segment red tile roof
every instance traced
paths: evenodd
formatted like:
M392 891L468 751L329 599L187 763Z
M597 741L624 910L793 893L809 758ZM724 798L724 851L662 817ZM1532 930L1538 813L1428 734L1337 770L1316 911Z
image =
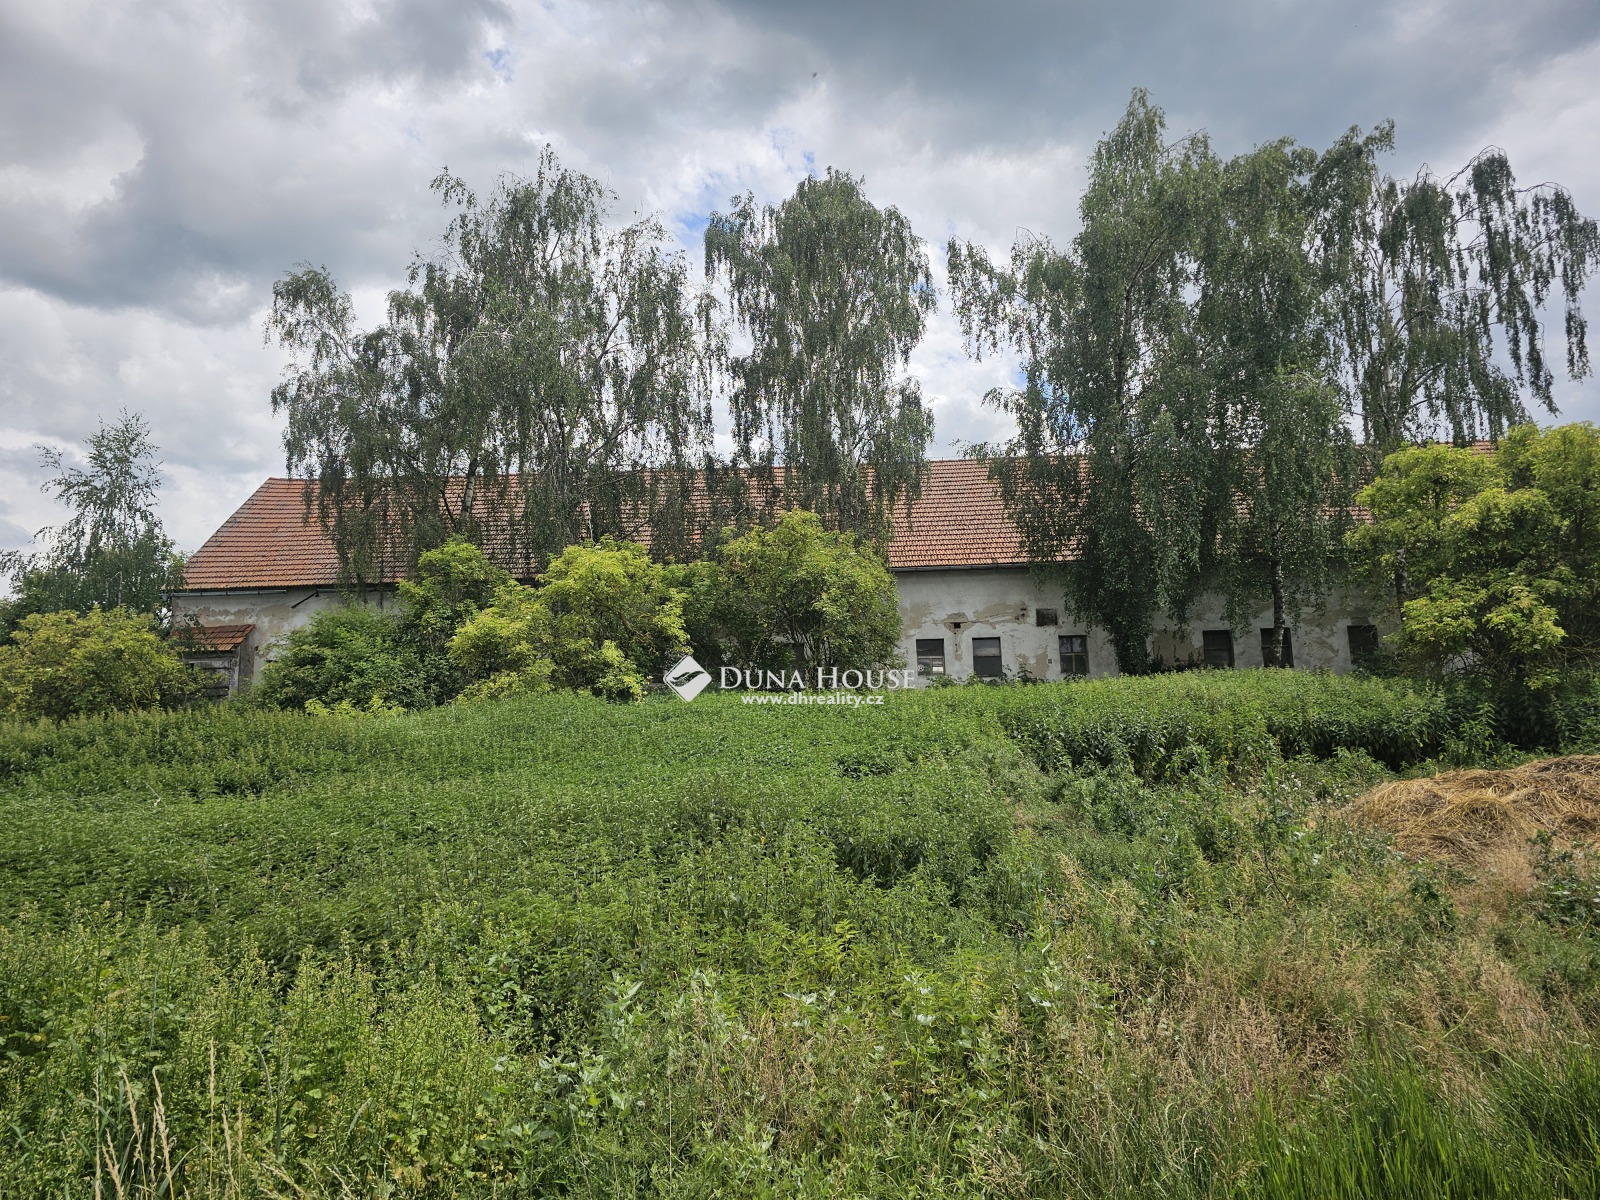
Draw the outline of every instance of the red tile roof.
M1020 534L1004 512L1001 497L984 464L968 460L932 461L919 498L906 512L904 506L895 514L894 535L888 547L888 562L892 569L926 569L1024 565L1029 561Z
M184 582L187 590L265 589L336 586L339 581L339 557L314 515L306 512L303 481L273 477L264 482L188 561ZM917 502L895 514L895 533L888 550L889 566L897 570L1026 565L1027 558L1018 532L1005 515L998 492L982 464L967 460L942 460L929 463L929 473Z
M337 552L313 514L306 514L303 481L272 477L264 482L185 564L185 587L193 591L335 585L340 578Z
M176 636L182 650L194 652L227 652L237 649L254 629L254 624L200 626L179 630Z

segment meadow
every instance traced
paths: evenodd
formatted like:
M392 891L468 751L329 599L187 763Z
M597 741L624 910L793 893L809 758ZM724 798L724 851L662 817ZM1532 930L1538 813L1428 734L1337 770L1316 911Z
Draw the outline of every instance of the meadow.
M616 706L573 693L459 704L415 714L323 718L229 706L0 729L0 1196L1028 1196L1317 1197L1600 1196L1600 931L1527 895L1486 910L1462 903L1459 868L1401 857L1386 834L1350 819L1346 805L1379 782L1473 752L1439 694L1400 683L1280 671L900 693L876 709L764 708L714 696Z

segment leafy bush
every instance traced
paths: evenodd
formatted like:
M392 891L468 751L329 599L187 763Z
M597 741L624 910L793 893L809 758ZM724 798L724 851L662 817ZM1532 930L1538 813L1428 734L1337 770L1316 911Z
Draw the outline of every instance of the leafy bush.
M552 561L535 589L507 582L495 593L492 605L464 622L449 643L450 657L474 682L469 689L470 696L492 696L541 691L551 686L585 690L610 699L640 699L669 656L686 652L687 638L683 620L683 594L671 585L669 573L638 544L605 538L595 546L570 546Z
M1086 764L1128 765L1145 778L1166 777L1187 769L1195 749L1219 764L1249 764L1275 754L1329 758L1342 750L1363 752L1395 769L1435 754L1446 731L1446 707L1439 691L1395 681L1307 672L1243 671L1160 675L1040 685L1021 689L961 689L968 702L994 711L1009 734L1047 771Z
M347 703L359 709L396 705L408 709L425 707L432 702L424 660L416 646L405 637L400 617L360 605L350 605L317 612L308 624L289 633L278 656L264 667L251 693L256 702L273 707L303 709L313 701L329 707Z
M197 696L199 689L193 673L180 661L170 644L155 632L153 619L124 609L92 609L87 613L59 612L32 614L21 619L8 644L0 645L0 714L29 718L59 719L179 705Z
M1545 431L1529 424L1512 430L1491 457L1463 448L1436 446L1409 448L1387 458L1377 479L1360 494L1374 519L1348 535L1356 560L1389 589L1401 584L1401 628L1390 641L1415 668L1466 671L1509 693L1535 691L1558 683L1564 667L1593 659L1600 641L1600 430L1584 422Z
M897 590L881 558L850 535L826 531L817 515L801 510L784 514L775 528L755 530L726 542L717 553L715 622L726 654L741 663L764 669L819 668L864 669L890 663L900 634Z

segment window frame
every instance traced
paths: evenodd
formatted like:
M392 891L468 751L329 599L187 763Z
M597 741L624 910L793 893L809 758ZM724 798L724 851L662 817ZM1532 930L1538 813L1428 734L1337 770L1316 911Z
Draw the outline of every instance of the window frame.
M1346 624L1347 647L1352 665L1358 666L1370 661L1379 652L1381 637L1376 624L1351 622ZM1358 648L1357 641L1365 643ZM1362 631L1358 639L1357 630Z
M1004 679L1004 664L1002 639L998 636L989 636L979 637L973 636L971 640L972 660L972 671L977 677L987 679ZM992 644L995 652L979 654L979 644ZM980 669L979 665L980 661L994 664L992 669Z
M1062 678L1080 678L1089 676L1088 634L1060 634L1058 638L1058 651ZM1081 669L1069 669L1069 665L1077 663ZM1069 643L1078 643L1077 648L1069 649Z
M1236 657L1233 632L1228 628L1203 630L1201 643L1202 661L1207 669L1231 669L1235 667ZM1219 660L1224 649L1226 654L1226 662L1214 661L1214 654ZM1211 642L1219 642L1226 638L1225 646L1214 646Z
M948 671L948 664L945 638L918 638L914 640L915 659L918 677L923 678L932 678L945 676ZM937 669L925 669L925 663L929 663L937 656ZM936 656L925 648L936 645L938 647Z
M1261 653L1263 665L1267 667L1281 667L1285 669L1294 669L1295 665L1291 627L1285 626L1283 643L1284 661L1276 664L1267 662L1272 632L1272 626L1260 629L1261 641Z

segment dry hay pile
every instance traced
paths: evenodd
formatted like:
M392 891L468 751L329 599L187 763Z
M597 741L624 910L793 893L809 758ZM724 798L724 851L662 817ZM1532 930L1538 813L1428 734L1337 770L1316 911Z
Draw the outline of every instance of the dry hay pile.
M1534 883L1532 837L1549 830L1558 848L1579 841L1594 843L1600 831L1600 756L1576 756L1543 760L1504 770L1457 770L1426 778L1384 784L1354 801L1348 815L1392 832L1397 847L1408 856L1458 864L1483 883L1496 881L1498 890L1526 891Z

